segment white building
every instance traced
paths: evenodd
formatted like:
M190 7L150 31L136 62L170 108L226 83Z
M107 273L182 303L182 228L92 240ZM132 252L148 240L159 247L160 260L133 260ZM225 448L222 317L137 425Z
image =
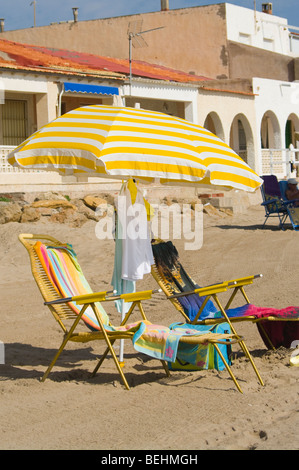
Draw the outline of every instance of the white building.
M227 40L237 42L280 54L291 55L298 58L299 52L299 43L297 35L291 30L294 29L299 31L299 27L289 25L287 19L273 15L272 12L272 3L263 4L263 11L256 11L227 3L226 10Z
M32 72L21 70L13 65L10 72L0 67L0 78L5 89L5 99L19 105L17 120L21 122L24 113L23 126L14 126L20 130L15 145L59 114L84 104L100 103L134 106L160 111L181 117L208 128L228 144L259 174L276 173L280 178L290 175L290 161L299 160L299 153L291 148L299 148L299 65L295 58L299 42L299 34L290 30L287 20L268 13L255 11L229 4L221 4L218 10L213 7L201 7L209 16L221 11L225 22L227 47L231 55L230 68L235 67L236 78L204 80L185 72L184 78L175 79L174 70L165 68L167 75L157 77L163 70L147 63L147 77L135 72L130 82L128 73L119 74L113 69L106 69L106 76L97 70L96 78L92 73L75 73L67 68L57 76L57 66ZM192 21L193 13L199 14L200 8L181 9L188 21ZM273 71L279 70L281 65L285 79L269 77ZM85 92L87 87L102 87L102 92ZM0 181L6 181L4 163L0 172ZM146 14L137 16L154 19L155 14ZM270 72L264 75L268 57ZM97 62L103 63L103 57L94 56ZM3 104L0 108L2 128L3 122ZM246 78L247 59L251 68ZM0 144L5 142L0 129ZM261 73L256 75L249 75L253 70ZM65 84L74 85L66 90ZM107 92L107 87L117 91ZM271 4L265 4L264 8L270 8ZM75 53L78 61L81 54ZM38 48L34 48L33 54L37 53ZM291 66L295 69L289 74ZM57 58L60 51L55 51ZM2 147L3 156L6 150ZM173 15L168 18L173 21Z

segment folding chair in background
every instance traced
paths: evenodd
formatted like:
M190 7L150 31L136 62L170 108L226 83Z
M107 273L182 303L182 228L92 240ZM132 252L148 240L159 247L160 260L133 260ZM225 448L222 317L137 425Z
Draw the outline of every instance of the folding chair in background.
M286 207L291 224L294 230L299 230L299 200L288 200L285 193L286 193L287 186L288 184L286 180L280 180L279 183L282 198Z
M93 293L81 269L75 254L70 245L62 243L50 236L41 234L20 234L19 239L27 250L30 258L32 274L43 297L45 305L47 305L63 331L64 337L61 345L43 376L41 380L45 381L65 347L69 341L86 343L95 340L104 340L107 348L99 361L92 374L94 376L110 352L118 371L126 388L130 388L115 353L113 346L117 339L130 339L133 343L136 350L147 353L147 349L161 348L161 342L159 336L155 342L155 335L151 336L148 347L141 333L152 325L147 319L142 304L144 300L150 299L155 291L151 290L116 296L106 291ZM216 349L238 390L242 391L229 365L223 356L218 345L239 343L243 339L235 334L216 334L204 331L200 333L184 332L183 336L179 335L179 343L188 344L192 346L210 344ZM131 306L123 321L119 327L111 326L108 315L102 306L103 302L120 300L131 302ZM136 306L139 310L142 319L134 323L127 323ZM153 324L154 332L162 330L162 339L170 333L169 328ZM167 360L161 360L165 373L169 375ZM84 331L77 332L78 324L89 327ZM136 344L140 337L142 340L137 349ZM155 355L151 357L161 357L161 355ZM70 322L70 326L66 325Z
M265 220L263 226L265 225L269 218L277 217L279 221L279 227L284 231L284 225L288 215L287 207L282 197L281 189L278 181L276 175L266 175L261 177L264 181L263 185L261 186L261 190L263 201L261 205L265 208Z
M265 225L269 217L278 217L279 221L279 226L284 231L286 222L289 216L290 223L295 231L299 230L299 211L298 200L288 200L286 197L285 192L287 188L287 180L279 181L275 175L264 175L263 178L264 182L261 189L263 200L262 206L265 208L265 220L263 226Z

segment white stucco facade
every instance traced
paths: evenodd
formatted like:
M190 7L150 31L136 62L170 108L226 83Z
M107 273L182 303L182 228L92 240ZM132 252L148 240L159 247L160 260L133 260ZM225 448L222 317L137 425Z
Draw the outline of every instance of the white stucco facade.
M170 111L171 103L180 103L182 112L184 118L189 121L198 124L198 118L197 102L198 92L198 85L184 84L154 80L138 79L140 80L133 80L131 85L126 83L121 89L121 94L123 102L123 105L141 105L143 100L151 100L152 102L153 109L166 113Z
M227 3L226 5L227 25L227 40L243 43L247 45L264 49L281 54L292 55L290 37L290 33L287 19L273 15L250 9L241 7Z
M253 90L255 94L256 135L262 140L264 132L268 132L268 141L266 147L274 151L288 148L289 145L286 139L286 128L289 122L292 126L293 135L299 133L299 83L295 82L285 82L273 80L269 80L258 78L253 78ZM260 173L263 171L263 160L264 158L261 144L257 148L259 165L258 169ZM299 142L294 139L294 147L299 147ZM299 159L299 153L295 159Z

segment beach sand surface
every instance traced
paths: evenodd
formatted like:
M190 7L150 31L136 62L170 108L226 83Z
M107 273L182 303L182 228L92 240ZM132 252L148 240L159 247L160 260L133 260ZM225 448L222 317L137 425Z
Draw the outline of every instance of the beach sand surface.
M28 254L17 238L20 233L46 233L73 245L86 277L95 291L110 289L113 269L114 240L99 240L95 235L96 222L90 220L79 229L45 221L28 224L11 223L0 225L0 269L1 301L0 340L5 344L5 364L0 365L0 449L5 450L25 449L116 450L241 450L298 449L299 397L299 368L288 366L292 350L283 348L273 351L266 350L255 324L243 322L236 325L237 330L244 338L265 383L264 388L260 385L250 364L236 346L232 369L245 393L239 393L226 371L171 372L171 376L167 378L159 362L135 352L131 344L126 341L124 371L131 388L128 392L121 382L112 359L106 360L94 379L90 377L98 356L104 351L104 343L69 344L46 381L41 384L40 379L62 340L62 332L43 301L32 277ZM296 282L299 277L299 234L291 229L280 231L275 220L263 227L264 211L260 206L252 206L243 214L220 218L204 215L203 247L197 251L185 251L184 240L175 240L183 264L194 279L202 286L235 278L260 273L264 276L246 289L251 301L255 305L279 308L299 304ZM183 319L161 292L144 303L145 312L152 322L166 325ZM153 279L149 275L137 284L138 290L158 287ZM112 304L106 304L113 325L119 324L119 315Z

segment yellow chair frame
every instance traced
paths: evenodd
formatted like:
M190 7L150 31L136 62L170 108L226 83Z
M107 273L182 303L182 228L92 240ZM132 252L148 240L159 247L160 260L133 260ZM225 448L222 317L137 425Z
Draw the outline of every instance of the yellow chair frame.
M167 297L175 307L183 316L187 323L200 325L201 324L209 325L218 324L222 322L227 322L230 326L232 333L238 336L236 330L226 312L239 290L249 304L249 301L244 289L244 286L254 283L252 281L262 275L256 275L219 283L204 287L188 292L173 293L167 283L161 275L157 266L154 264L151 270L151 274ZM201 297L206 297L202 305L193 321L190 321L178 299L180 297L189 296L187 295L197 294ZM218 319L210 319L199 321L198 320L206 304L211 298L214 300L222 314L224 318ZM243 339L239 343L241 348L251 364L256 374L261 385L264 386L264 383L250 353ZM233 288L234 290L224 308L222 305L218 295ZM253 321L255 317L247 317L247 319Z
M91 374L94 376L109 353L110 352L126 389L130 389L124 373L115 353L113 346L115 341L121 339L128 339L132 340L134 332L126 331L122 332L114 331L108 331L104 326L101 315L96 306L96 302L102 302L113 301L121 299L127 302L131 302L131 306L120 326L127 324L129 318L137 306L143 320L147 320L142 304L143 300L150 299L157 290L150 290L117 296L113 295L109 292L105 291L64 298L60 296L49 279L34 249L34 245L38 241L49 243L59 247L65 245L53 237L43 234L20 234L19 239L29 253L32 274L35 280L44 300L44 304L47 305L54 317L62 329L64 334L63 340L51 363L48 367L41 380L45 381L65 347L69 341L84 343L95 340L104 340L108 346ZM222 344L228 341L232 344L242 342L242 338L234 334L214 334L208 333L195 336L185 336L180 339L181 342L192 344L200 344L208 342L212 343L223 361L228 372L235 384L238 390L242 393L241 388L220 350L217 344ZM84 313L88 306L91 306L99 324L101 329L100 331L85 331L75 332L76 329ZM71 301L76 301L77 304L83 306L79 314L75 313L68 304ZM161 361L163 367L167 376L170 376L167 362ZM70 328L68 329L65 323L68 319L72 321Z

